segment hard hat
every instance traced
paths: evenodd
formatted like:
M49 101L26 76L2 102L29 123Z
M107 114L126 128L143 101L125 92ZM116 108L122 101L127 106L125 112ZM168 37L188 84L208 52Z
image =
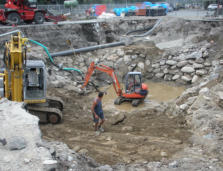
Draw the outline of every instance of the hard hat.
M142 83L142 90L147 90L148 88L148 86L144 83Z

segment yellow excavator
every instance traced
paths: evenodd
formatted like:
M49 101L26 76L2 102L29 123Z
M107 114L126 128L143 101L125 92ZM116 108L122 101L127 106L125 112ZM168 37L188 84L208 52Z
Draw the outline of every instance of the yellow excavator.
M0 98L4 97L10 100L25 103L25 108L31 113L39 117L41 122L55 124L60 122L62 118L63 102L61 99L53 97L46 97L46 68L44 62L41 60L28 60L26 55L28 39L21 36L21 32L18 32L12 35L11 34L11 39L5 43L4 54L3 59L4 67L0 69Z

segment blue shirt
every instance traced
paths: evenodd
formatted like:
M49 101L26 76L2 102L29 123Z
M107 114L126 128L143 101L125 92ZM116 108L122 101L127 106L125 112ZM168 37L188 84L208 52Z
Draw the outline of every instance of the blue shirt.
M100 99L98 98L95 100L97 104L95 105L94 110L96 114L102 114L103 112L102 107L102 103Z

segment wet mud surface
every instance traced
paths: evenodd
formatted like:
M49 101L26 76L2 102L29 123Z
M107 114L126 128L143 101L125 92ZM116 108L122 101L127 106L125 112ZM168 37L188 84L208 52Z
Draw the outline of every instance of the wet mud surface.
M174 117L169 117L163 113L155 109L147 109L148 105L146 102L137 108L131 109L131 104L126 103L124 108L120 106L117 108L109 102L114 99L109 94L109 90L103 101L103 106L106 119L104 126L105 132L99 136L95 136L90 108L95 95L95 94L88 96L79 96L71 92L65 92L61 89L51 89L49 93L63 98L65 105L63 122L61 124L55 125L48 124L40 126L44 139L63 141L71 148L80 153L85 153L96 160L98 162L103 164L130 163L136 163L146 161L156 161L160 160L164 157L170 158L177 152L190 145L189 138L191 135L189 128L185 120L182 116ZM165 98L167 97L157 86L163 89L163 85L149 83L151 100L156 99L160 102L165 99L160 99L157 97L155 92L160 92ZM121 114L125 116L124 120L115 125L111 124L114 117ZM176 92L175 97L168 97L168 99L177 97L183 91L182 87L171 90L169 88L167 92ZM154 84L156 88L153 89Z

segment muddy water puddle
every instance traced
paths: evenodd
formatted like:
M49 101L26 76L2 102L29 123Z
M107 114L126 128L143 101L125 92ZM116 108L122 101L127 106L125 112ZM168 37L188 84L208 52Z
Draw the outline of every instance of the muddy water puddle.
M147 103L150 101L163 102L167 102L177 98L179 96L180 96L185 89L185 87L183 86L177 86L173 84L163 82L159 82L147 81L146 84L148 85L149 93L147 97L144 102L145 103L140 104L137 108L142 108L146 106L146 102ZM100 89L101 91L106 92L105 96L103 98L103 104L107 107L111 108L115 108L124 111L129 111L136 109L134 106L133 108L130 102L125 102L120 105L114 105L114 101L117 97L117 96L112 85L110 86L104 87ZM91 97L95 97L96 96L95 92Z

